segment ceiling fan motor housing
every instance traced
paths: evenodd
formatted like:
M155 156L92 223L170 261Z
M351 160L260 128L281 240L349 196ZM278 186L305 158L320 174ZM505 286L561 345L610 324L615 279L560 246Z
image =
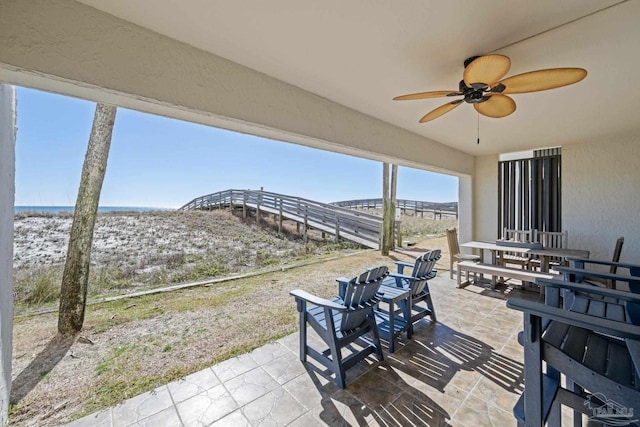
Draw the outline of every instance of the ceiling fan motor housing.
M462 79L459 84L459 91L463 94L465 102L470 103L480 103L488 100L491 96L485 96L484 92L488 86L482 83L473 83L472 87L468 87Z

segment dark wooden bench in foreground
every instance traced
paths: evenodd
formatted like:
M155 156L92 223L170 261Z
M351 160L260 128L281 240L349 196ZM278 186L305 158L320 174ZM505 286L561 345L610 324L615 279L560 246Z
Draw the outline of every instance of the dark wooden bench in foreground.
M458 263L457 286L459 288L469 284L469 280L468 273L487 274L496 277L501 277L519 280L525 282L535 282L536 279L551 279L558 278L558 275L550 273L546 273L502 266L491 264L478 263L471 261L463 261ZM464 271L466 274L466 281L462 283L461 278ZM492 280L492 284L494 284L495 280Z

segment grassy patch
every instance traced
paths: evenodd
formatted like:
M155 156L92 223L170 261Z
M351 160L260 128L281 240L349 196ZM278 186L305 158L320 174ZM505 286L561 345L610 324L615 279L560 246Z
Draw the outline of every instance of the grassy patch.
M157 294L120 300L94 305L87 313L87 318L85 322L85 329L89 329L96 333L104 332L115 326L138 320L150 319L166 312L183 312L197 310L209 307L225 305L246 295L257 285L259 280L253 281L237 281L226 283L220 286L181 290L172 292L170 297L166 294Z
M251 300L264 300L260 293L269 292L265 284L278 283L274 273L263 276L231 282L221 286L195 288L174 292L169 299L166 294L145 296L124 301L115 301L94 306L88 316L85 329L97 333L109 330L117 325L158 317L161 312L173 317L179 314L219 308L226 311L218 316L212 312L211 321L214 325L221 321L232 321L236 332L227 330L216 332L206 328L188 325L178 337L171 333L164 332L137 338L135 343L117 346L95 366L95 390L81 412L73 417L79 417L117 403L225 360L238 356L289 334L296 329L296 314L291 301L278 297L277 304L266 304L245 317L235 320L229 320L229 314L236 311L235 307L255 304ZM143 361L158 354L180 352L196 343L202 339L220 343L209 354L190 363L169 365L164 371L147 374L148 365ZM255 317L265 319L265 329L255 328ZM235 341L222 345L225 341L224 334L231 334ZM251 331L248 335L238 331ZM180 353L176 353L178 362Z
M142 393L158 387L170 381L183 377L184 375L181 371L177 370L163 375L159 375L147 377L140 377L124 378L120 376L117 378L104 378L97 386L95 390L95 394L87 401L83 411L79 412L74 418L76 419L92 413L100 409L111 406Z
M143 347L137 346L118 347L114 349L110 357L101 363L96 371L99 378L93 395L87 402L82 411L76 414L73 418L80 418L97 410L117 404L125 400L184 377L190 374L201 370L220 362L249 352L259 347L289 334L290 332L265 336L256 341L241 344L225 350L222 354L202 360L195 364L189 366L171 367L161 374L145 376L140 374L140 366L137 362Z
M128 351L135 350L135 346L119 346L113 349L112 350L112 354L107 358L98 364L96 368L96 375L100 376L100 375L111 372L119 365L120 358Z
M431 237L445 236L447 228L457 227L458 221L455 219L448 219L436 220L411 216L403 216L401 226L403 240L419 240Z
M14 296L16 304L22 304L28 307L41 307L58 300L60 294L61 268L44 267L35 270L25 271L22 272L14 278Z

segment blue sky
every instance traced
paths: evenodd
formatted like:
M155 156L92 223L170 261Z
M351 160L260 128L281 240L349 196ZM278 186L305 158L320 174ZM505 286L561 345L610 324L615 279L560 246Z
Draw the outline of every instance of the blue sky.
M382 163L310 148L119 108L117 113L108 164L100 200L100 206L179 207L198 196L228 189L260 189L327 202L351 199L381 197ZM18 128L16 150L16 205L57 206L74 205L96 103L24 88L17 88ZM457 201L457 178L400 166L398 174L398 198L439 202Z

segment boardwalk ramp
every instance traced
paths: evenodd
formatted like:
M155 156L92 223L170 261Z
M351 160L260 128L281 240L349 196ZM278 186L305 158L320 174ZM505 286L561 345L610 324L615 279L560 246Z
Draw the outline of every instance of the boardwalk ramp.
M257 218L266 213L276 215L279 219L279 228L281 229L283 219L291 220L303 225L305 234L307 229L312 228L334 236L352 241L373 249L380 249L382 218L377 216L331 204L327 204L303 198L259 190L226 190L195 198L180 208L180 210L205 210L225 208L242 208L245 215L249 211L255 212Z
M399 209L403 212L412 211L416 214L432 213L434 219L438 217L442 218L443 214L449 216L454 216L458 219L458 202L453 202L441 203L401 199L396 199L396 209ZM331 203L334 205L347 208L358 209L383 209L383 201L381 197L375 199L364 199L348 200Z

